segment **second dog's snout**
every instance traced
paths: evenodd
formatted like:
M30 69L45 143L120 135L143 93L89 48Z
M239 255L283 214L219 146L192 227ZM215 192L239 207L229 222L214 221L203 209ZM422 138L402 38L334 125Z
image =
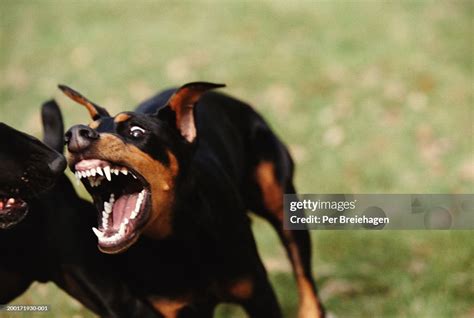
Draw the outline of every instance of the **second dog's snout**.
M84 125L77 125L72 127L66 132L65 136L65 140L69 151L74 153L75 152L80 152L88 148L94 140L98 139L99 135L96 131L89 127Z

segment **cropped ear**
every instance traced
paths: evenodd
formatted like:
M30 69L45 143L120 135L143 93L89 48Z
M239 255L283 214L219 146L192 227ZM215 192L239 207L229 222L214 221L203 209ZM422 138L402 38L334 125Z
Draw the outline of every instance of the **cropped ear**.
M103 108L90 101L78 92L67 86L59 84L58 87L64 94L76 102L86 107L92 119L96 120L102 117L110 117L109 113Z
M63 153L64 141L64 128L62 115L58 105L54 100L46 101L42 106L41 113L43 128L43 142L47 145L55 150L60 153Z
M206 91L218 88L225 87L225 84L217 84L205 82L194 82L183 85L169 99L165 107L158 112L167 112L170 108L174 113L176 127L187 141L192 142L196 139L196 129L193 111L195 105Z

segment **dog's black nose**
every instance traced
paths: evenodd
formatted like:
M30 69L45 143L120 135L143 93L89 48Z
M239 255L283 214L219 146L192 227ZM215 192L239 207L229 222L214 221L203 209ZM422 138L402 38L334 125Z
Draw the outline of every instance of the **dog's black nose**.
M69 151L73 153L80 152L86 149L91 145L92 141L99 138L99 134L93 129L87 126L83 125L75 125L68 130L65 135L65 140Z

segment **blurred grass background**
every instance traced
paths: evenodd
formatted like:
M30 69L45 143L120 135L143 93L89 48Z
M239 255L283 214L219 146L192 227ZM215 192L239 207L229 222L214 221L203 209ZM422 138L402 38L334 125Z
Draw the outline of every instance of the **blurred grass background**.
M300 193L472 193L474 188L473 129L473 1L334 2L248 1L134 1L24 1L2 0L0 7L0 120L37 136L41 135L39 104L52 96L62 103L66 126L89 120L83 108L66 100L56 89L58 82L70 85L113 113L129 109L160 89L196 80L227 83L226 92L249 102L265 116L275 130L289 146L297 163L296 183ZM314 271L324 303L333 317L474 317L474 233L467 231L392 231L388 232L312 231ZM275 234L267 224L255 218L254 227L260 248L286 316L294 317L297 305L296 291L289 264ZM13 304L52 304L52 313L35 316L92 317L89 312L51 284L36 284ZM225 305L218 308L218 317L244 317L241 309Z

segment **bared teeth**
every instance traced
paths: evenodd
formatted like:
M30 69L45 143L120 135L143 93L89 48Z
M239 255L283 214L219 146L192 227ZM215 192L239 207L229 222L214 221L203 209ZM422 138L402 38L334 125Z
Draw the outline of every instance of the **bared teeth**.
M104 216L102 219L102 225L104 229L107 229L108 227L108 217Z
M120 226L119 233L122 237L125 233L126 224L124 223L123 222Z
M108 202L104 202L104 209L105 213L110 214L112 211L113 204L112 204Z
M107 214L103 210L102 226L102 231L98 229L94 227L92 229L94 233L98 238L101 243L114 243L119 240L124 238L127 228L128 224L130 224L130 220L127 218L124 219L120 225L119 229L113 235L109 236L105 236L105 232L101 232L104 230L108 229L108 220L106 217Z
M92 227L92 229L94 233L98 238L100 240L104 238L104 234L96 228L94 227Z
M98 228L92 228L93 232L97 236L100 243L114 244L126 238L126 234L134 223L139 214L144 201L146 191L144 188L138 195L133 211L130 215L122 220L117 228L113 227L113 208L115 201L115 197L114 193L110 193L109 201L104 200L102 213L99 214L99 224ZM111 182L113 176L120 176L121 174L125 176L131 175L134 179L138 179L136 175L126 167L115 166L111 164L107 165L104 161L91 159L79 162L76 166L74 174L79 183L84 177L89 182L90 186L94 188L99 186L104 179Z
M110 168L112 166L107 166L103 167L97 166L93 168L89 169L85 169L81 168L81 164L80 163L76 165L75 177L79 180L83 178L88 178L93 177L94 180L97 181L97 178L101 177L105 177L109 181L111 181L113 175L117 176L121 174L126 175L131 174L133 178L137 179L138 178L125 167ZM101 184L98 182L93 182L92 179L89 179L89 183L90 183L92 187L96 187Z
M140 208L144 198L145 192L145 190L142 190L139 194L134 211L133 210L130 216L130 219L135 219L138 215L140 211Z
M103 168L104 172L104 173L108 181L111 181L111 173L110 166L107 166Z

